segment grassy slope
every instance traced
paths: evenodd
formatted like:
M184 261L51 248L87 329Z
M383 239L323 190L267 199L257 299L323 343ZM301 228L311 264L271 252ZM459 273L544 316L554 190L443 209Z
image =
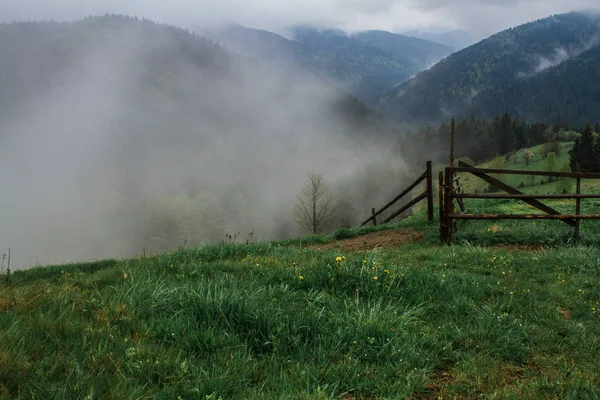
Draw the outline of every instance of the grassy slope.
M537 145L528 149L537 156L532 158L529 165L525 165L524 160L519 156L512 156L506 161L504 155L477 166L483 168L500 168L529 171L536 170L548 170L547 160L542 156L543 152L543 145ZM532 183L528 181L527 176L517 175L506 175L500 179L513 187L518 187L522 182L526 187L520 188L523 192L530 193L559 193L560 191L558 182L545 183L541 184L541 180L547 181L547 177L536 177ZM487 185L484 181L469 174L463 174L461 181L465 187L465 191L471 193L475 190L482 191ZM560 155L556 157L556 165L555 170L559 170L565 166L569 166L569 152L573 146L573 142L565 142L561 144L561 150ZM592 192L600 190L600 181L582 180L582 192ZM574 190L575 182L573 179L571 190ZM504 166L502 164L504 159Z
M564 179L548 182L548 178L539 176L533 177L525 175L492 175L524 193L540 194L545 193L562 193L564 189L569 193L573 193L575 189L575 179ZM482 168L497 168L527 171L542 171L548 169L547 160L543 156L543 144L527 149L536 155L527 166L520 156L512 156L508 159L502 156L476 166ZM491 203L487 200L468 200L466 204L468 213L491 213L520 214L531 213L538 214L542 212L520 201L512 201L496 202L496 212L485 206ZM562 234L561 239L557 239L561 230L554 224L547 225L541 224L550 228L540 234L513 235L510 241L520 243L524 240L528 241L548 243L562 242L568 235L568 230ZM465 173L460 175L460 180L466 193L483 193L489 185L481 179L471 174ZM573 142L563 142L561 146L560 155L556 157L555 170L558 171L565 166L569 165L569 152L572 148ZM551 200L545 199L543 202L565 213L575 213L575 200ZM582 193L598 193L600 189L600 180L590 180L582 179ZM600 214L600 203L590 200L582 200L582 213ZM527 225L520 222L515 223L503 221L492 225L496 226L511 226L515 229L528 231ZM476 226L486 226L486 222L464 222L471 232L473 238L478 238L480 233L472 228ZM438 170L443 170L443 166L436 166L435 177ZM423 203L418 206L419 211L425 210ZM435 197L437 202L437 187L434 187ZM434 181L434 186L438 183Z
M583 246L567 247L571 229L556 221L517 221L502 223L499 230L487 221L461 224L454 247L439 246L437 227L419 213L402 222L402 226L425 231L425 241L399 248L349 254L317 247L332 238L326 235L292 242L222 245L164 254L150 258L32 269L11 275L11 291L4 279L0 285L0 398L99 398L266 399L478 397L513 398L595 398L600 396L600 304L600 250L592 245L600 238L599 224L583 223ZM494 246L515 241L551 244L547 249L532 252L512 251ZM511 207L511 202L496 202L492 209ZM361 232L343 231L344 236Z

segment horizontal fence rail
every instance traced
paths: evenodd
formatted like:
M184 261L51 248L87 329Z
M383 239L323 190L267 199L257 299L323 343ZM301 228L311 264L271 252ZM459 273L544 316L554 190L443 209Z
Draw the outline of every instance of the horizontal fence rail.
M546 219L557 220L570 219L593 220L600 220L600 215L572 214L562 214L558 215L542 214L451 214L447 216L452 219L485 219L489 220L508 219Z
M394 213L389 217L382 222L387 223L389 222L395 218L421 201L427 198L428 195L426 191L408 203L406 204L397 211Z
M558 220L574 227L574 240L579 241L580 220L600 220L600 214L581 214L581 199L600 199L600 194L581 194L581 179L600 179L600 173L592 173L541 171L530 171L484 168L475 168L459 160L459 167L446 167L445 176L441 173L439 186L440 190L440 238L443 242L451 243L453 222L457 220L498 220L502 219L519 220ZM576 179L576 194L527 194L487 174L544 176ZM454 206L454 199L508 199L521 200L546 214L480 214L456 213ZM454 186L456 174L461 172L473 174L506 193L502 194L455 193ZM545 204L538 201L540 199L575 199L575 214L564 214Z
M415 198L403 206L389 217L382 222L386 224L421 201L427 199L428 207L428 217L429 221L433 221L433 201L432 166L432 162L428 160L425 173L424 171L414 182L393 199L376 212L374 208L372 210L371 216L364 221L360 226L363 226L371 222L375 225L377 225L377 217L381 216L387 210L407 195L420 184L424 181L426 181L426 190Z
M463 167L471 169L471 173L487 182L489 184L493 185L509 194L513 194L520 195L525 194L520 191L512 187L497 179L479 171L484 170L490 170L488 169L482 169L474 168L459 160L459 167ZM524 198L523 201L531 206L549 214L558 215L560 214L560 212L535 199L530 199ZM573 227L577 225L577 221L570 219L563 220L563 222ZM502 170L508 173L513 170ZM453 194L452 191L449 191L449 196ZM452 198L448 200L452 203ZM450 213L451 209L447 212ZM457 168L453 168L454 171Z
M452 167L452 171L458 173L463 172L472 173L495 174L524 175L554 177L575 178L586 179L600 179L600 173L561 172L547 171L527 171L521 170L499 169L467 167L461 167L466 164L460 161L459 162L459 167Z
M600 199L600 194L451 194L452 198L482 199Z

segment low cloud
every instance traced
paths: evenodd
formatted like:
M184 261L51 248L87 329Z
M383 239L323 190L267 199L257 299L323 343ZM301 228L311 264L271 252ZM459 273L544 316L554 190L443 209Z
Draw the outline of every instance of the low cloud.
M42 19L73 20L91 14L118 13L133 15L184 26L194 26L233 21L253 27L281 31L293 24L312 24L320 26L340 28L349 32L370 29L381 29L395 31L462 28L471 31L476 39L481 39L503 29L554 14L577 10L599 10L600 6L596 0L442 0L347 0L226 0L217 2L205 0L196 1L186 0L174 0L167 2L160 0L85 0L81 1L65 0L3 0L3 12L1 18L5 20L38 20Z
M164 49L177 48L178 43L150 41L139 35L110 36L90 45L40 91L29 98L11 116L1 121L0 151L2 192L0 199L0 249L13 248L13 265L23 266L110 257L126 257L141 252L143 246L154 252L187 244L215 243L239 232L240 241L252 231L259 240L298 236L291 212L308 168L320 171L345 205L340 222L357 225L373 206L381 205L401 187L398 177L410 175L405 164L387 139L364 138L360 128L353 128L335 109L343 98L341 93L314 77L286 67L233 61L231 68L201 69L187 62L178 62L156 81L146 82L148 66L136 60L161 60Z
M557 65L567 60L573 56L564 48L555 48L553 56L547 57L539 56L539 60L537 65L534 69L535 73L538 73Z

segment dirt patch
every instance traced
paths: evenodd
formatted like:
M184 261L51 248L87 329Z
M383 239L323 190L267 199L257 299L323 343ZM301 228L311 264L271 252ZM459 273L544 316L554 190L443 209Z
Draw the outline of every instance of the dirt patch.
M413 243L421 241L424 236L424 232L419 232L409 229L401 229L397 230L388 230L376 232L348 239L341 240L333 243L312 247L340 249L351 252L366 251L381 247L388 248L397 247L409 243Z
M524 373L522 369L515 367L505 366L503 367L496 367L495 370L498 375L503 377L503 382L505 386L512 386L524 378Z
M429 384L424 387L426 393L417 394L410 398L416 400L436 400L442 398L449 398L448 387L449 386L456 383L452 376L451 371L445 371L435 370L435 381Z
M455 377L453 369L445 370L434 370L433 382L426 385L422 393L413 396L411 399L418 400L436 400L441 398L446 399L478 398L483 397L483 388L487 387L502 388L508 388L517 385L525 379L525 369L516 366L504 365L493 366L493 372L489 371L487 375L483 376L474 386L468 377ZM464 386L470 386L471 395L467 397L460 392Z
M362 395L358 397L357 396L349 395L343 395L342 400L360 400L358 399L365 400L373 400L376 398L369 395Z
M561 315L563 319L568 320L572 320L572 315L570 310L559 310L559 314Z
M504 245L494 245L493 248L495 249L499 249L509 251L535 252L544 250L546 248L542 245L520 244L506 244Z

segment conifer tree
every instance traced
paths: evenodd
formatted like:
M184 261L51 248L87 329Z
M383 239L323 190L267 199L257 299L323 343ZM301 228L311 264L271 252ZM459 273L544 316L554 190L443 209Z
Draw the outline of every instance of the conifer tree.
M581 172L593 172L595 163L594 144L593 131L590 124L587 124L584 129L581 139L580 156L580 168Z
M580 138L577 138L572 150L570 152L570 164L572 172L595 172L600 170L600 161L599 144L594 143L593 131L591 125L587 124Z
M569 153L570 156L569 161L569 165L572 172L580 172L581 170L581 164L580 160L581 150L581 139L578 137L575 141L573 147Z
M593 148L593 169L592 167L593 172L600 172L600 139L597 139L595 144Z

